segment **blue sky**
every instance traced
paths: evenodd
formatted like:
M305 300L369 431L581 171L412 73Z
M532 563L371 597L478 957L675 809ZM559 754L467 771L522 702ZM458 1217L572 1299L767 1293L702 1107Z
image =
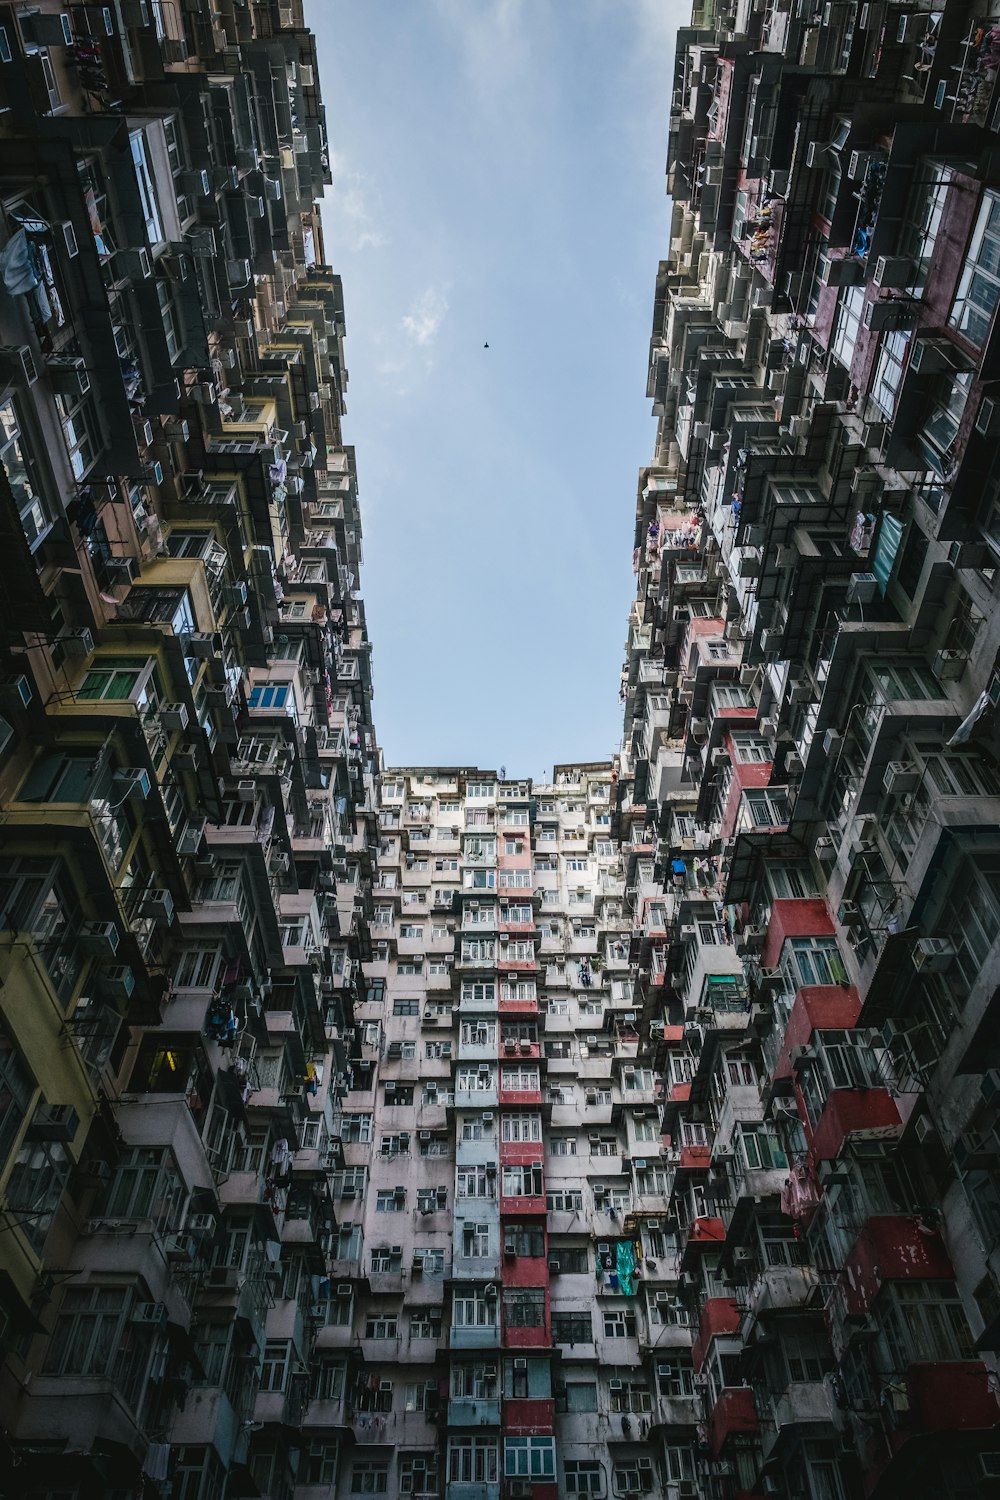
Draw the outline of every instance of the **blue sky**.
M306 18L317 34L334 181L322 208L327 255L345 281L348 380L345 436L356 447L365 539L364 597L374 650L375 722L388 764L505 764L509 775L547 776L558 760L608 758L620 740L619 676L632 589L631 546L637 470L650 456L655 431L644 387L655 271L667 248L668 214L664 177L673 41L682 7L653 0L312 0Z

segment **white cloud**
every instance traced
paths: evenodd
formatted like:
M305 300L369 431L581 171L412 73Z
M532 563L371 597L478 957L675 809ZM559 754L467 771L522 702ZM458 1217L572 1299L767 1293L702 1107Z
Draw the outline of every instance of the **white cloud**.
M327 194L327 219L331 221L334 238L353 251L381 248L389 243L388 237L378 225L379 196L374 179L352 168L343 153L332 151L330 155L332 185Z
M531 57L528 37L523 23L526 11L526 0L459 0L434 0L434 9L462 55L466 71L477 88L481 102L499 93L530 63Z
M428 348L436 337L448 309L447 291L443 288L429 287L421 294L410 311L402 319L402 328L412 341L422 348Z

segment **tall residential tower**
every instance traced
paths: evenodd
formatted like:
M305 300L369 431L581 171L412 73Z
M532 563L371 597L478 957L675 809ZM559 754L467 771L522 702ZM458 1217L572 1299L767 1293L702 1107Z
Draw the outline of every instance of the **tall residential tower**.
M343 441L345 298L325 255L318 209L330 158L315 52L299 3L127 0L0 7L0 652L0 1494L22 1500L344 1500L374 1495L442 1500L764 1500L969 1500L1000 1491L1000 674L997 302L1000 298L1000 21L956 3L696 4L668 84L670 246L656 277L648 386L658 426L627 533L637 580L621 680L623 746L611 763L564 762L546 785L467 765L386 768L375 738L355 452Z

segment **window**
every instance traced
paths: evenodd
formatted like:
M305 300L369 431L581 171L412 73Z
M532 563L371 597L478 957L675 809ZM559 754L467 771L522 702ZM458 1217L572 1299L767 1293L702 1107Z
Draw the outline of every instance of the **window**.
M635 1337L635 1314L632 1310L620 1309L607 1310L603 1311L603 1320L604 1334L606 1338L616 1338Z
M405 1187L377 1190L376 1203L376 1212L399 1212L405 1208L406 1194Z
M398 1321L396 1316L383 1316L369 1315L366 1320L364 1336L368 1339L377 1340L384 1340L395 1339L398 1335Z
M750 1170L787 1169L788 1164L787 1159L775 1135L761 1126L739 1124L738 1129L741 1150L746 1165Z
M455 1484L496 1484L499 1480L499 1454L497 1442L486 1438L450 1438L448 1446L448 1482Z
M0 402L0 464L5 469L12 493L18 508L21 524L30 547L34 549L47 533L53 521L49 507L37 493L30 460L22 441L19 421L13 401Z
M488 1224L467 1223L462 1224L462 1255L468 1258L483 1258L490 1255L490 1233Z
M456 1174L456 1196L460 1198L472 1197L491 1198L496 1197L496 1167L490 1170L487 1164L479 1164L459 1167Z
M458 1068L455 1081L456 1090L464 1092L491 1092L496 1089L496 1074L488 1065L481 1071L479 1067L466 1065Z
M28 1114L30 1103L35 1091L35 1082L14 1043L5 1029L0 1025L0 1165L5 1165L12 1146ZM5 905L6 920L10 921L10 905Z
M594 1497L603 1497L606 1493L604 1468L600 1462L591 1460L566 1460L564 1466L565 1487L567 1494Z
M836 360L845 367L850 369L861 323L861 315L866 288L862 285L842 288L835 320L831 344L831 352Z
M535 1168L526 1164L509 1164L502 1167L502 1193L504 1197L521 1196L541 1196L543 1189L543 1176L541 1168Z
M139 1397L151 1351L148 1334L127 1320L134 1303L133 1292L127 1287L92 1285L86 1288L66 1288L45 1359L44 1373L48 1375L109 1379L123 1396L128 1407L133 1408Z
M506 1288L503 1293L504 1324L507 1328L520 1327L544 1327L545 1317L545 1295L543 1289L531 1288Z
M425 1453L402 1454L400 1458L399 1471L399 1488L401 1494L426 1493L438 1494L439 1488L438 1460L435 1452L429 1451Z
M956 299L949 317L949 325L958 330L973 344L980 347L985 343L1000 294L1000 193L986 189L967 252Z
M486 1298L483 1294L463 1289L456 1289L452 1305L452 1322L457 1327L465 1326L492 1327L496 1321L496 1298Z
M501 1069L501 1086L506 1091L518 1091L525 1092L538 1091L540 1087L540 1074L538 1066L524 1065L513 1066L505 1065Z
M835 938L795 938L788 940L782 966L791 975L793 988L818 985L847 985L848 977Z
M546 1204L549 1212L576 1212L582 1209L582 1192L575 1190L565 1190L558 1192L550 1192L546 1194Z
M549 1140L548 1145L551 1156L575 1156L577 1152L577 1142L575 1137L569 1136L558 1136L552 1135Z
M615 1462L612 1472L612 1485L614 1493L621 1496L640 1494L644 1494L652 1490L655 1484L652 1460L650 1458L636 1457Z
M504 1472L506 1476L518 1476L536 1478L552 1478L555 1473L555 1456L554 1437L507 1437L504 1441Z
M565 1311L553 1312L551 1316L552 1334L553 1342L572 1346L578 1343L592 1343L594 1338L591 1313L588 1309L581 1311Z
M540 1142L542 1138L541 1116L537 1114L521 1113L505 1113L502 1120L502 1137L503 1141L522 1142Z
M468 1363L460 1362L453 1365L451 1374L450 1393L452 1397L460 1399L490 1400L496 1398L498 1382L498 1368L495 1361L483 1363Z
M248 708L253 709L280 709L285 708L290 689L288 684L258 683L252 689L248 698Z
M393 1000L393 1016L417 1016L419 1013L420 1001L416 998L398 998Z
M388 1493L388 1460L355 1460L352 1467L351 1486L350 1493L363 1495L384 1494Z
M158 1234L173 1232L179 1224L187 1192L172 1151L162 1147L145 1148L133 1147L124 1151L119 1162L104 1211L109 1217L130 1221L151 1220Z
M440 1339L442 1335L443 1312L440 1306L422 1308L410 1314L409 1330L411 1339Z
M767 740L750 730L733 730L730 736L734 757L738 763L770 763L773 759L773 752Z
M463 1002L496 1002L496 980L462 980L461 998Z
M504 1255L521 1256L529 1258L542 1258L545 1254L545 1238L543 1230L539 1226L514 1224L506 1226L504 1236Z
M645 1385L632 1381L623 1381L621 1390L610 1391L610 1411L615 1412L626 1412L645 1414L652 1411L652 1395Z

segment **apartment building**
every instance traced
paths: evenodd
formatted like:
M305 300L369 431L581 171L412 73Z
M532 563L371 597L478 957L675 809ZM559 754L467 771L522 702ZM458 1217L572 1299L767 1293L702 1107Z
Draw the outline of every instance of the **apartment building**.
M1000 1487L998 1192L1000 821L995 340L1000 24L959 4L697 5L678 38L670 101L671 245L656 278L648 376L657 438L637 485L620 753L611 764L564 762L547 786L474 767L383 767L373 725L355 453L344 441L344 296L324 253L316 200L329 178L325 116L301 5L0 6L0 499L5 555L0 575L0 883L0 1492L27 1500L408 1495L458 1500L648 1496L655 1500L970 1500Z
M344 1163L332 1105L347 1073L355 1000L363 997L371 878L377 864L377 774L354 453L342 440L345 325L341 284L325 261L316 201L330 177L314 47L300 5L115 2L112 6L0 6L0 516L2 908L0 943L0 1491L25 1498L328 1494L342 1436L308 1377L337 1322L331 1268L354 1252L339 1241L329 1173Z
M397 768L384 772L367 1001L356 1011L363 1056L354 1066L338 1127L348 1164L333 1188L342 1234L352 1213L360 1266L337 1293L358 1298L352 1348L345 1347L345 1422L358 1441L340 1493L444 1493L452 1500L507 1495L646 1493L659 1478L651 1443L669 1427L674 1477L691 1477L695 1406L691 1376L692 1321L673 1295L678 1273L673 1239L666 1233L670 1180L661 1162L656 1079L639 1054L640 1025L630 968L632 940L620 854L612 830L611 765L566 764L547 787L472 768ZM652 862L636 878L652 881Z
M656 280L648 385L658 423L653 462L639 474L634 539L637 585L622 681L626 725L613 814L631 887L642 1023L662 1085L670 1228L678 1235L679 1296L693 1320L694 1482L703 1497L967 1497L994 1492L1000 1473L996 1219L997 980L1000 970L997 557L992 238L996 210L997 22L962 5L697 6L678 38L670 112L671 247ZM651 866L649 887L630 873Z

